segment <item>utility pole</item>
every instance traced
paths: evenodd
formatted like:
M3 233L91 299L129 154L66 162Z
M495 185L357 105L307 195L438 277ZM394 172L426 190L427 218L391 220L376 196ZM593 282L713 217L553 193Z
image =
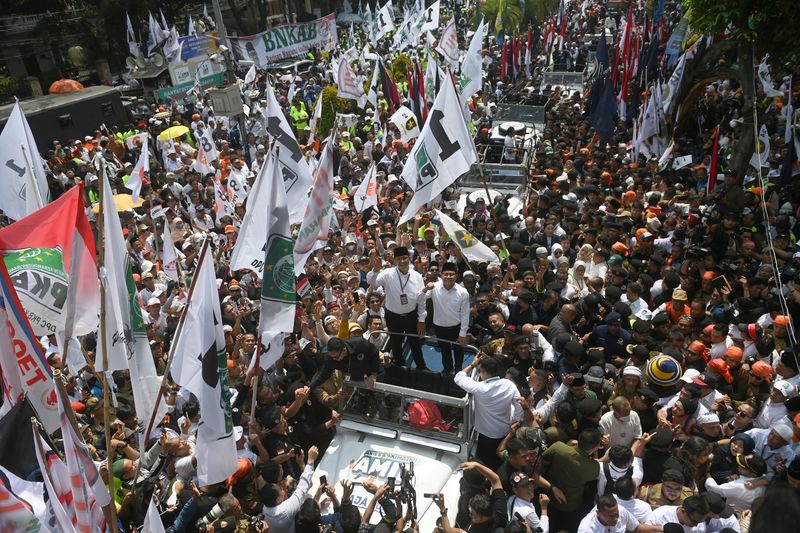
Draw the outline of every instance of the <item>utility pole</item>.
M231 53L228 47L228 34L224 22L220 5L219 0L212 0L215 23L221 44L227 49L221 52L225 61L226 69L225 82L227 87L236 83L236 78L234 66L231 57ZM239 126L239 132L240 142L243 146L247 134L245 124L245 120L242 114L237 114L235 117Z

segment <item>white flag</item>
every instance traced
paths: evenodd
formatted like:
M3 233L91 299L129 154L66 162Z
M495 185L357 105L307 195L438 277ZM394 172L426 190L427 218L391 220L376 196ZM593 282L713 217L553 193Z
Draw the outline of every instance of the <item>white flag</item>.
M404 144L419 136L420 132L418 123L415 115L412 110L405 106L400 106L394 114L389 119L398 129Z
M376 40L382 38L385 34L394 30L395 28L393 21L392 3L391 0L387 0L386 4L376 12L375 31L374 39Z
M376 207L378 203L378 189L376 175L376 167L372 165L366 177L355 190L353 196L354 202L357 212L361 213L371 207Z
M369 89L367 95L367 102L377 109L378 95L377 97L378 90L377 86L379 73L379 60L375 60L375 65L371 79Z
M44 170L45 164L41 157L29 125L18 101L12 111L0 136L0 166L3 170L2 177L0 181L0 208L11 220L20 220L32 212L27 210L34 207L35 203L26 202L29 177L25 174L32 172L40 195L44 203L49 203L49 190Z
M693 160L693 155L687 155L685 156L674 157L672 168L676 170L680 169L688 165L692 164Z
M215 181L214 185L215 201L215 212L217 219L227 215L229 216L235 214L235 209L225 191L220 184L221 183Z
M128 190L132 191L132 200L135 204L138 201L142 186L146 180L146 173L149 174L150 168L148 142L148 136L142 137L141 153L137 162L132 171L125 186ZM115 209L112 213L116 213Z
M126 13L126 36L129 48L129 53L136 58L140 53L139 45L135 36L131 21L127 12Z
M196 35L196 29L191 15L189 15L187 27L187 35L192 36Z
M205 486L223 481L237 470L237 453L234 439L223 326L213 261L207 239L202 247L189 299L185 308L183 322L173 346L174 357L171 369L175 381L199 398L202 419L197 435L196 459L199 484Z
M356 100L359 106L363 108L366 101L366 95L362 87L359 82L357 77L344 56L339 59L338 70L338 96L342 98Z
M420 28L420 31L434 30L438 28L439 24L440 5L440 1L438 0L425 9L422 18L423 22Z
M266 93L268 103L267 110L267 125L268 133L280 147L278 161L290 211L290 220L292 224L301 222L309 200L308 191L312 183L311 169L300 148L292 129L289 125L271 86L268 82Z
M771 76L769 66L767 62L769 57L767 54L759 65L757 73L763 89L765 96L770 98L775 97L783 96L782 92L775 89Z
M106 178L103 182L104 244L104 265L100 270L100 277L105 286L105 331L107 338L103 340L103 328L100 329L99 349L95 364L98 371L103 371L102 350L106 350L109 371L129 369L136 411L142 417L149 417L154 410L162 379L157 374L150 347L133 278L132 267L121 225L115 206L109 182ZM156 419L160 420L167 408L166 402L162 402ZM142 435L140 445L149 436Z
M309 125L310 129L310 133L308 141L307 146L313 145L316 133L317 124L322 114L322 94L319 94L313 112Z
M266 225L259 228L262 232L266 229L266 243L259 248L263 265L263 278L261 289L260 322L259 332L290 332L294 329L296 297L294 260L292 246L292 237L286 195L280 184L280 178L277 165L274 161L269 166L269 171L264 174L267 192L263 203L259 202L259 209L266 212Z
M178 254L173 242L169 228L169 224L165 222L163 227L162 240L162 255L163 269L165 274L168 279L175 281L179 281L178 264Z
M333 203L333 179L334 175L333 162L333 134L328 140L319 165L315 173L310 197L294 247L295 274L299 276L303 272L305 264L309 256L316 250L325 246L328 240L328 233L330 225L330 214Z
M677 91L680 86L686 70L686 62L694 57L696 45L693 45L683 53L680 58L676 67L666 85L662 86L662 108L664 114L670 116L673 107L676 102L675 96Z
M414 217L419 208L435 199L442 191L470 169L471 165L477 161L477 155L474 144L464 119L459 99L452 81L449 77L443 83L420 135L410 153L406 164L403 169L402 178L414 191L414 195L399 222L400 224Z
M264 163L261 167L248 197L246 204L247 209L232 252L230 263L232 271L248 269L254 272L261 280L263 273L264 254L267 240L267 231L269 224L268 201L274 188L281 183L277 166L274 160L274 152L270 152L266 157Z
M253 84L256 79L257 73L255 64L253 64L247 72L244 79L244 83L248 86Z
M66 482L69 478L64 463L42 438L38 430L32 428L34 435L36 456L48 497L48 507L52 515L51 519L60 533L77 533L72 520L75 514L71 493Z
M158 510L152 499L149 502L143 525L142 533L165 533L165 529Z
M457 68L459 60L459 56L457 32L455 21L455 17L452 17L443 31L441 35L438 43L435 49L450 63L453 68Z
M755 143L755 151L752 156L750 161L750 165L757 169L760 167L769 167L769 157L771 148L769 136L767 128L765 124L762 124L759 130L759 133Z
M483 43L486 31L488 27L482 19L472 39L467 52L462 63L459 81L461 88L462 101L465 102L474 94L480 90L482 86L483 68L483 59L482 55Z
M102 179L103 195L102 207L104 218L103 222L104 244L104 265L100 266L100 278L105 288L104 293L105 328L100 328L98 347L95 365L98 372L128 369L128 360L133 352L133 342L128 311L128 297L125 276L127 257L127 250L108 177ZM103 350L105 350L108 366L104 366ZM104 340L103 329L106 335Z
M440 211L436 209L436 216L449 236L457 245L466 259L471 261L480 262L494 262L498 261L498 257L489 247L469 233L465 228L449 217Z

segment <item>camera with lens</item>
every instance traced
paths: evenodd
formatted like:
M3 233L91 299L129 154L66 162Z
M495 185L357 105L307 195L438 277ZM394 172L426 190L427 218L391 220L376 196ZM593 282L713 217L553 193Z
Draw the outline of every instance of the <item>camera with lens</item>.
M689 258L700 258L710 253L709 249L698 245L694 245L686 248L686 256Z

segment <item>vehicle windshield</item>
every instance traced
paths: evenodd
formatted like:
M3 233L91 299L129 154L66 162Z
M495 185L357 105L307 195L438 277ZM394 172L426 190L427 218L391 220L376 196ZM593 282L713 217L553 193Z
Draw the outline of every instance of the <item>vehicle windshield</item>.
M461 390L463 397L459 398L414 389L378 381L373 389L365 388L361 383L353 383L351 392L340 411L344 418L368 424L450 440L463 441L469 433L468 416L469 401L465 393ZM435 384L439 372L428 372L431 385ZM420 380L409 385L426 386Z

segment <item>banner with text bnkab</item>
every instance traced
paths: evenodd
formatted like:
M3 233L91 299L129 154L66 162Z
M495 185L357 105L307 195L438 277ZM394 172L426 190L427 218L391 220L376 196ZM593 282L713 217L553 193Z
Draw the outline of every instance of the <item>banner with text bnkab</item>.
M294 57L307 52L313 48L318 48L330 50L336 45L337 41L335 12L329 15L310 22L291 24L281 24L261 33L251 36L229 38L230 47L237 61L246 60L253 61L258 67L265 68L271 63L287 58Z

